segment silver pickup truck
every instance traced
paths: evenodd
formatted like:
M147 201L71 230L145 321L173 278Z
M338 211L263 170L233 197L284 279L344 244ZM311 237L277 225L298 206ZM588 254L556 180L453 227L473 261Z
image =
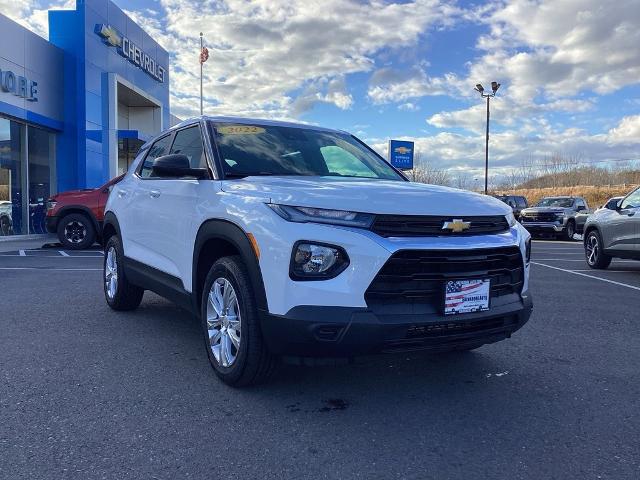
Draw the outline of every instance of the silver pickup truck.
M564 238L567 240L572 240L575 233L582 230L587 217L591 212L585 199L582 197L560 196L562 197L546 197L542 199L533 207L522 210L520 218L521 224L533 235L537 234Z

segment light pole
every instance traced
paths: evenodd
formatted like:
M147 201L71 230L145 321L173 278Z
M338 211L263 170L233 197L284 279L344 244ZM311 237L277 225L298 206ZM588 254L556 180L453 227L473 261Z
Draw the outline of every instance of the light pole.
M485 185L484 192L486 196L488 193L488 160L489 138L489 131L490 109L490 98L495 97L496 93L500 86L500 84L494 81L490 83L492 88L492 93L484 93L484 89L482 85L478 83L475 87L475 90L479 92L482 98L486 98L487 103L486 114L486 134L485 157Z

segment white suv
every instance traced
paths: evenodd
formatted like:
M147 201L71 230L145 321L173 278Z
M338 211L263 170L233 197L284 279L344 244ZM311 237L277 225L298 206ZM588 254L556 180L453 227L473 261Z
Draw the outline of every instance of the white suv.
M216 374L229 385L246 385L266 379L278 357L351 357L364 354L425 349L434 351L467 350L507 338L530 318L533 303L528 290L530 235L514 218L510 207L495 198L449 188L412 183L360 140L344 132L298 124L248 119L203 117L181 123L144 145L123 180L115 186L107 203L103 233L105 241L104 288L107 303L115 310L130 310L139 306L145 289L152 290L200 316L208 355Z

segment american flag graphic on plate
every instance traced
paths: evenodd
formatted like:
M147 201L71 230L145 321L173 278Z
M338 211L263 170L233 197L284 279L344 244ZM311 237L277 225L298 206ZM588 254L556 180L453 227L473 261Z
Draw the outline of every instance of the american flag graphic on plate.
M448 281L446 285L445 298L445 308L444 312L446 315L451 314L485 311L489 309L490 280L486 279L476 279L474 280L456 280Z

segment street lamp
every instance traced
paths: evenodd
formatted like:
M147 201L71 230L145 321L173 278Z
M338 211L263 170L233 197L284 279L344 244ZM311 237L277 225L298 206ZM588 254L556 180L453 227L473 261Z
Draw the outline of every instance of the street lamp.
M497 91L501 84L494 81L491 83L492 93L486 93L483 87L480 83L476 85L474 89L479 92L482 98L486 98L487 102L486 117L486 135L485 158L485 187L484 191L485 195L488 194L488 159L489 137L489 125L490 115L489 111L490 105L490 98L495 96Z

